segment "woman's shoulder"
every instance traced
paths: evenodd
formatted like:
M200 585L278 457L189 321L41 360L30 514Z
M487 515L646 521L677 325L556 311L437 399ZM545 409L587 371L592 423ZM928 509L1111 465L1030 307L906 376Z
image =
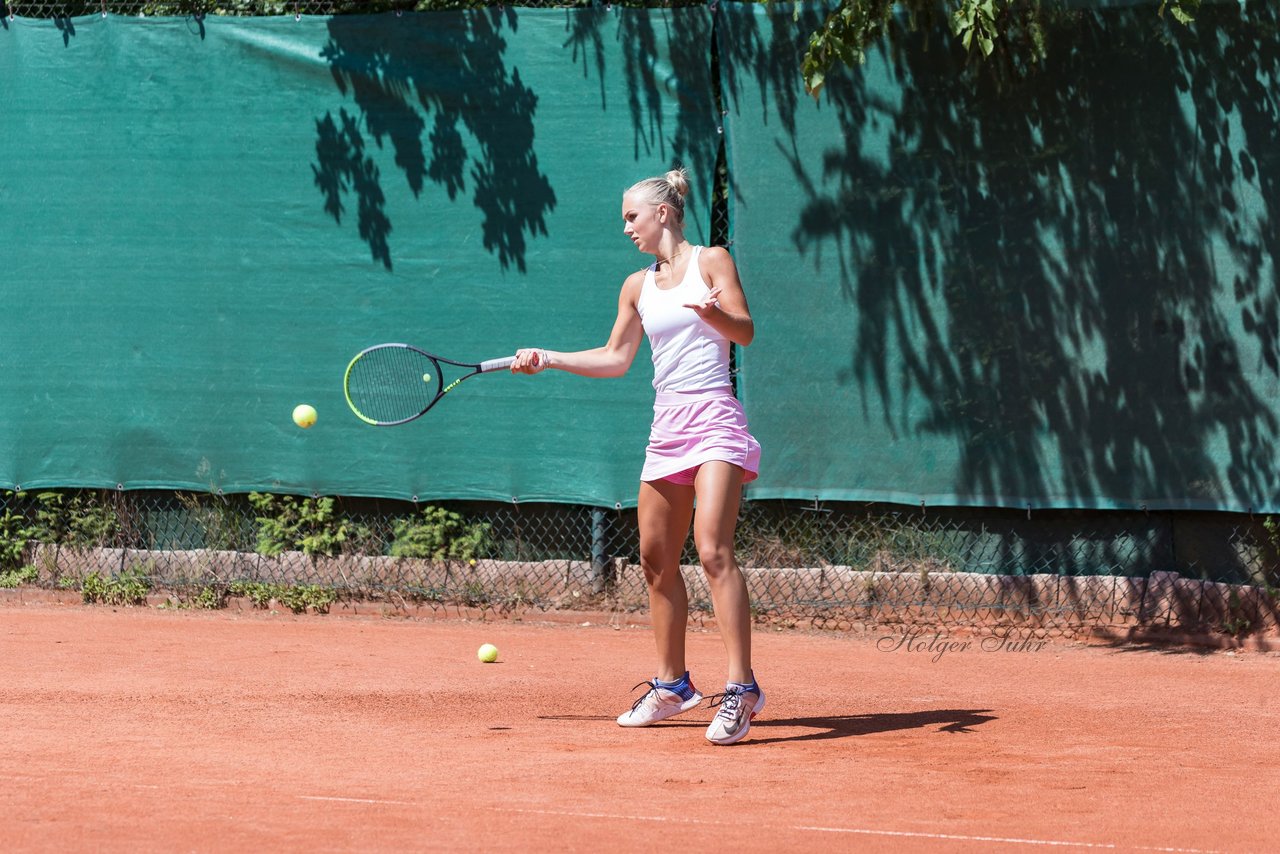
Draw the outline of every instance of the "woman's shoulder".
M652 267L646 267L629 274L624 281L623 288L637 287L641 286L652 271Z
M638 299L643 287L646 277L650 271L650 267L646 267L629 274L624 281L621 288L622 294L626 295L633 302Z
M724 246L707 246L701 248L698 256L698 266L709 282L728 275L736 275L736 265L729 251Z
M701 246L699 252L699 257L702 261L714 264L733 263L732 256L726 247L722 246Z

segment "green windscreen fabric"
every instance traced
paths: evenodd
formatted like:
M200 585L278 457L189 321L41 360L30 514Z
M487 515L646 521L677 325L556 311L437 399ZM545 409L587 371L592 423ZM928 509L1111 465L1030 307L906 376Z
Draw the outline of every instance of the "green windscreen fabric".
M602 345L612 328L622 279L645 263L622 233L620 194L632 183L681 163L693 174L689 237L706 243L718 136L710 67L710 16L706 10L593 10L518 9L323 18L6 18L0 33L0 208L5 217L0 329L0 485L255 490L429 499L547 500L633 506L653 398L647 345L625 379L591 380L554 372L530 378L498 374L469 379L421 420L400 428L368 428L346 410L340 379L351 355L375 342L404 341L457 360L479 362L529 345L568 350ZM319 422L303 432L289 418L298 403L315 405Z
M804 93L798 72L807 34L822 23L817 7L769 6L720 4L718 31L732 197L734 249L756 321L756 341L741 353L741 392L765 459L752 496L1009 507L1182 508L1279 511L1280 313L1277 303L1277 257L1280 253L1280 54L1276 3L1205 3L1190 29L1162 20L1151 2L1118 9L1082 3L1051 20L1044 62L1015 68L1003 62L970 65L947 30L911 32L901 20L858 68L834 72L817 99Z

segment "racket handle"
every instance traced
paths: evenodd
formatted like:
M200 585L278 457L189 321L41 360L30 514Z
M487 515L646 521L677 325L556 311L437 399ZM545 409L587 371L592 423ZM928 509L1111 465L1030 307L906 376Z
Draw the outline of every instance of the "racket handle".
M482 373L508 369L515 362L515 357L503 357L482 362L479 367L479 372Z

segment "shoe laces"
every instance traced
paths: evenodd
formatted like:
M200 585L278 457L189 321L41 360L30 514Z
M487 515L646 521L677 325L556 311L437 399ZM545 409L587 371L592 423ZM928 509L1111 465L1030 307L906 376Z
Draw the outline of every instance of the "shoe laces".
M711 696L708 701L711 707L720 706L717 716L728 720L732 720L739 715L742 702L742 696L743 692L739 689L730 689L722 693Z
M633 691L643 685L649 686L649 690L640 696L633 704L631 711L635 713L650 695L655 693L659 687L655 682L645 680L633 687Z

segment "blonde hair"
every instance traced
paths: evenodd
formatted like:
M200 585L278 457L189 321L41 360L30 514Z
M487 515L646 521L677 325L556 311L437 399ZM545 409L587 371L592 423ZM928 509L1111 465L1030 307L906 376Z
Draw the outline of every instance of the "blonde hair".
M666 204L676 215L676 222L683 223L684 217L684 200L690 189L688 174L682 166L667 172L662 176L648 178L634 184L625 194L651 204Z

